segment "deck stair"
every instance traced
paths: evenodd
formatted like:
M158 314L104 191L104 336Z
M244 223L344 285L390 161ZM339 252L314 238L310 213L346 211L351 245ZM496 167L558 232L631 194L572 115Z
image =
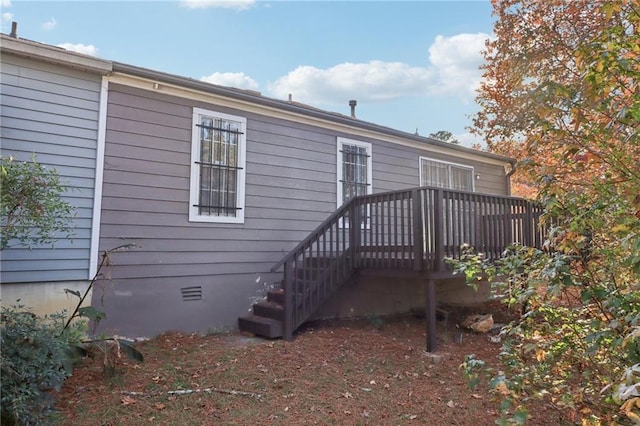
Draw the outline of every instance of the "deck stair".
M291 340L296 329L307 320L342 286L359 270L409 271L427 280L427 313L428 333L435 334L435 306L434 280L446 274L443 259L460 257L462 244L468 244L489 259L498 259L506 247L514 242L533 247L541 247L546 231L540 224L541 206L523 199L427 187L360 196L351 199L332 214L272 268L272 273L283 269L283 278L278 289L267 292L267 300L253 305L251 314L239 319L239 329L265 337ZM427 342L427 350L435 349L435 339L432 335Z

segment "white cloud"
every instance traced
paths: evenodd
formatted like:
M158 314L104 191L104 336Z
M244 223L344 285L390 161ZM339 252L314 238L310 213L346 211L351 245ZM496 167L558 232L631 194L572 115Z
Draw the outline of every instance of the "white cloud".
M356 99L366 101L383 101L408 96L424 96L430 94L438 95L457 96L463 99L472 99L481 79L481 73L478 67L483 61L481 52L484 48L484 41L490 37L486 34L461 34L450 37L438 36L429 48L429 65L425 67L415 67L404 63L373 60L366 63L342 63L326 69L322 69L311 66L301 66L268 85L271 95L280 98L286 98L290 92L295 100L310 103L343 103L345 99Z
M4 8L11 7L11 0L0 0L0 7Z
M72 51L79 53L95 56L97 56L98 48L92 45L88 45L77 43L79 44L67 43L63 43L56 46Z
M346 98L367 101L383 101L413 94L423 91L431 78L430 70L396 62L371 61L367 63L343 63L327 69L321 69L310 66L301 66L292 71L287 75L269 84L269 90L275 97L286 98L290 92L294 99L305 102L322 103L344 102Z
M244 10L248 9L252 7L256 4L256 0L180 0L180 4L185 7L192 9L221 8L233 9L240 10Z
M243 73L224 73L216 72L208 76L202 77L201 80L210 83L226 86L244 89L257 90L258 88L258 83L253 79Z
M451 37L437 36L435 42L429 47L429 59L438 76L437 84L434 88L436 93L449 94L474 94L480 84L482 74L478 68L483 62L481 52L485 47L485 41L491 37L483 32L476 34L459 34Z
M9 12L6 12L2 13L2 22L8 22L12 20L14 16L14 14Z
M42 29L47 30L52 30L56 28L57 22L54 17L50 17L52 18L50 20L43 23L42 25Z

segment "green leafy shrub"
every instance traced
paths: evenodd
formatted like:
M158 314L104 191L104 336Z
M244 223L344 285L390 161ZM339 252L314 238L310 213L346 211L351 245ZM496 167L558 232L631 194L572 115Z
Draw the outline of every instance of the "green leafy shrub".
M69 188L64 185L55 169L48 169L34 159L25 162L17 161L12 157L0 156L0 192L1 196L0 211L0 223L2 230L0 237L0 250L15 246L25 246L29 248L33 245L52 244L58 237L69 238L73 235L73 225L72 221L74 214L73 207L60 196Z
M59 390L71 372L73 353L72 349L82 337L81 325L75 325L61 335L63 313L40 318L22 306L2 307L1 317L0 338L2 350L0 355L1 373L1 413L2 425L18 425L49 424L52 420L55 392Z
M640 420L640 290L640 220L633 214L638 208L607 187L608 182L593 186L601 198L595 200L587 193L556 193L553 188L544 188L541 198L546 207L545 217L551 224L545 250L516 246L507 249L499 261L489 262L470 255L450 263L473 284L479 274L493 280L495 293L509 306L518 305L523 308L521 316L503 330L505 339L501 354L501 371L490 370L474 359L463 364L464 373L471 384L477 384L483 369L491 378L489 383L500 404L504 424L523 423L530 400L543 400L566 414L567 419L579 419L587 424L637 424Z

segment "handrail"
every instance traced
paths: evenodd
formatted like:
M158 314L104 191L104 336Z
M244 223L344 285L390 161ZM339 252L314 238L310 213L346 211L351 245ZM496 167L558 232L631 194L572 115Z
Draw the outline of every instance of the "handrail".
M410 192L432 187L423 186L400 190L380 192L376 193L357 196L350 199L335 211L326 219L312 231L310 232L308 236L287 253L282 259L271 268L270 272L275 272L287 262L291 260L301 249L305 247L314 240L316 236L320 234L337 218L350 208L356 202L366 202L367 199L382 197L401 192Z
M319 235L323 233L334 220L349 210L352 205L357 202L361 204L369 202L369 200L401 192L406 192L413 193L416 191L444 191L461 195L494 197L502 200L517 201L531 203L531 201L520 197L484 193L469 191L445 189L444 188L429 186L421 186L400 190L380 192L353 197L335 211L326 219L312 231L308 235L308 236L287 253L284 257L271 268L270 272L277 272L284 264L292 259L304 248L315 239Z
M315 239L315 237L323 232L335 219L339 217L347 210L357 197L354 197L335 211L324 221L317 227L303 240L291 250L277 263L271 268L271 272L276 272L279 268L292 259L304 248Z

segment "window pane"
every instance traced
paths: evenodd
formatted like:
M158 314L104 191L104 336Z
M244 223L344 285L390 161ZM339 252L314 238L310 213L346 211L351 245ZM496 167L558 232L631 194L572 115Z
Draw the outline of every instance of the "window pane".
M342 176L343 182L343 201L346 201L355 196L367 194L369 183L367 180L368 176L368 157L367 148L361 146L344 144L342 147L342 163L343 172Z
M237 213L237 184L240 171L237 167L238 163L238 152L242 127L241 123L219 118L200 116L200 176L199 213L203 215L228 216L236 217Z
M422 177L421 185L426 186L430 186L456 190L473 191L473 168L465 167L438 161L425 159L421 159Z
M448 188L449 184L449 180L447 174L447 165L444 163L422 159L422 186L430 186L444 188Z
M456 190L473 191L473 178L472 169L459 167L452 165L450 167L451 185L452 189Z

